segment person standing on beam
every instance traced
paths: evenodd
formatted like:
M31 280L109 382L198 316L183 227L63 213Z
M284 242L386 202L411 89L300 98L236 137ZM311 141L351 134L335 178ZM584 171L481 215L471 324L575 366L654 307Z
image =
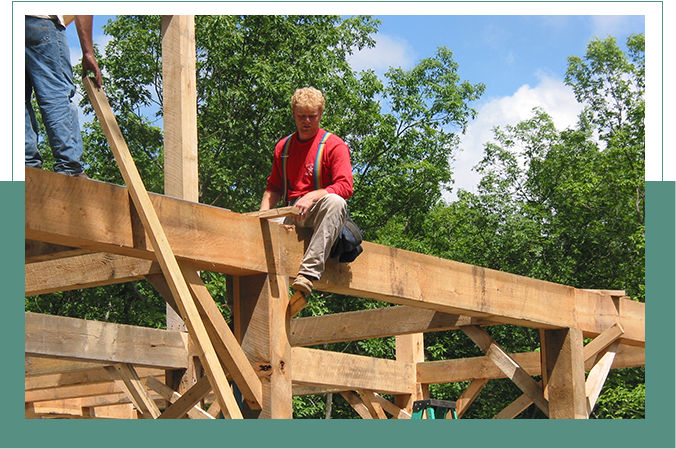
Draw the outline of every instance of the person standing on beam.
M38 125L35 113L31 104L31 98L34 91L51 148L55 159L53 171L73 176L89 178L84 172L82 163L83 145L76 106L72 99L75 92L69 46L66 34L66 24L62 15L50 15L30 16L26 15L25 23L25 165L42 169L43 160L38 149ZM74 19L83 55L82 60L83 77L89 72L93 72L95 81L99 87L102 83L102 75L94 53L92 34L93 16L76 15Z

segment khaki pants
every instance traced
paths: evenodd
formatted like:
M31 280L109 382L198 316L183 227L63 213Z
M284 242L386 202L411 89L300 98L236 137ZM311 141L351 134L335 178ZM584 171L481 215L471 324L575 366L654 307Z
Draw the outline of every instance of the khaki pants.
M299 273L314 279L320 279L325 267L325 263L329 256L332 247L340 234L345 222L347 214L347 204L343 198L335 194L327 194L315 203L304 219L288 217L284 220L284 224L313 228L313 234L300 266Z

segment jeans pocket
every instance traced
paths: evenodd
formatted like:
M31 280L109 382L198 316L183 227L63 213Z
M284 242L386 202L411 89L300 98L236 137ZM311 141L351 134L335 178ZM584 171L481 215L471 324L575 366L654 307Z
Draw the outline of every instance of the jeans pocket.
M38 45L50 41L50 27L52 24L49 19L26 17L25 24L25 45L32 46Z

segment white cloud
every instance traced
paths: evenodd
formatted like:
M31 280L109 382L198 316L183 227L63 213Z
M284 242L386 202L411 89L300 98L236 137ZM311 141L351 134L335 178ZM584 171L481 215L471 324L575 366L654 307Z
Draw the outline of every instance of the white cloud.
M597 15L595 16L591 16L592 28L592 35L600 39L604 39L610 36L616 36L624 33L628 30L635 29L631 24L637 20L646 20L640 16L614 15Z
M556 127L560 130L575 126L581 106L576 100L571 88L560 81L540 73L538 86L523 85L512 96L496 98L481 106L478 111L477 119L468 125L466 134L462 137L460 146L462 150L454 162L454 178L455 182L452 195L447 193L443 196L448 202L458 199L456 194L458 187L471 192L476 192L476 188L481 176L471 169L482 159L484 144L493 139L492 129L497 126L513 125L532 117L532 109L538 106L551 116Z
M376 46L373 48L369 48L357 51L348 59L353 69L358 72L362 70L371 69L379 73L383 73L391 67L407 69L413 67L415 60L415 55L411 46L406 40L382 34L376 35Z

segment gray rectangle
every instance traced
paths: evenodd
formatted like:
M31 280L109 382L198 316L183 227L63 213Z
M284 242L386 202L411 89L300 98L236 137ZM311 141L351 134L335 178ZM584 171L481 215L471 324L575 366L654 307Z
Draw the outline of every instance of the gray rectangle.
M662 118L646 118L645 123L645 181L662 181Z

